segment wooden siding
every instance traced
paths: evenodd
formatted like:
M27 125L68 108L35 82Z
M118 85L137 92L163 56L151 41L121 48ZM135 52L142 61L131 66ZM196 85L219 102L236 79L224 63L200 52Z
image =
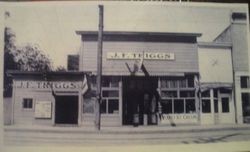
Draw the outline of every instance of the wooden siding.
M14 124L31 125L53 125L53 121L51 117L51 119L36 119L35 116L35 102L38 100L46 101L44 100L52 101L52 105L54 105L54 99L51 93L46 91L47 92L34 91L34 92L29 89L16 89L16 91L14 95L15 96L14 99ZM33 100L33 108L31 109L24 109L22 108L22 104L23 98L32 98ZM52 117L54 112L52 109Z
M129 72L125 64L127 62L132 69L135 60L106 60L107 52L164 52L175 53L175 61L149 60L144 60L144 64L148 71L152 75L167 75L167 73L173 73L198 72L198 62L197 43L163 43L157 42L159 43L149 42L103 42L103 75L129 75ZM83 47L81 55L82 60L81 61L81 71L89 71L96 72L97 58L97 42L82 42Z

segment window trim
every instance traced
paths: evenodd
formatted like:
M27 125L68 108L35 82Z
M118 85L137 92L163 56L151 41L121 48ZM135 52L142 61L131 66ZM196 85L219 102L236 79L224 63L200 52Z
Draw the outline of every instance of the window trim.
M172 106L172 112L170 113L163 113L166 114L191 114L186 112L186 102L189 102L185 100L189 100L191 99L195 101L196 101L195 92L195 87L190 87L188 84L188 77L180 78L181 79L175 78L173 78L159 77L158 87L160 87L160 92L161 100L171 100ZM183 105L184 111L181 113L176 113L175 111L174 100L183 100ZM186 92L184 91L190 92L188 91L192 91L194 92L194 96L192 97L181 97L180 94L182 92ZM170 91L176 92L177 95L172 97L162 95L165 93L163 92L168 92L168 91L172 92ZM177 83L177 87L169 88L167 84L170 83L171 80L175 81ZM181 87L180 83L182 83L179 81L185 81L186 85L186 87ZM162 83L165 83L166 86L162 85ZM195 110L196 112L196 109Z
M27 111L33 111L34 109L34 98L30 97L23 97L22 100L22 105L21 103L22 110ZM31 99L32 104L32 108L25 108L24 105L24 100L27 99Z

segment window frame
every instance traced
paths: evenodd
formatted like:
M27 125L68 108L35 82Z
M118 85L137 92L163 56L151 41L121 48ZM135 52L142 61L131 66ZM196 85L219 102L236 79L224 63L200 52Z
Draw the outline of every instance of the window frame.
M194 100L196 103L195 87L192 83L193 87L189 87L191 86L188 84L192 82L187 82L193 80L193 84L194 83L194 78L191 78L190 76L186 77L176 78L168 77L159 77L159 82L158 87L160 87L160 92L161 100L163 101L167 100L171 101L172 107L172 111L171 113L167 113L163 112L163 114L177 114L175 115L182 114L189 114L191 113L187 113L186 104L186 102L190 102L185 100ZM183 100L183 105L184 111L181 113L176 113L175 104L175 100ZM181 94L185 93L189 94L190 92L194 92L190 94L194 94L192 96L186 95L188 96L181 96ZM169 84L172 83L169 81L175 81L173 82L177 85L171 88ZM177 95L171 96L167 95L167 92L175 92L173 93ZM162 104L161 106L166 106L166 104ZM195 111L196 113L196 108L198 107L195 107Z
M250 88L250 77L248 76L241 76L240 79L240 85L241 89L246 89ZM246 82L244 83L243 84L244 78Z
M22 105L22 110L26 111L30 111L34 110L34 98L30 97L24 97L23 99L22 97L22 102L21 107ZM24 102L26 101L31 101L31 108L29 107L24 107ZM30 104L28 103L27 103L28 105Z
M100 111L102 115L106 116L115 115L119 115L120 113L120 98L121 94L120 93L119 82L121 81L121 77L104 76L102 81L102 93L101 94L102 96L102 100L106 102L105 105L105 111L104 113ZM109 100L117 100L118 102L118 113L109 113L108 104L109 106ZM92 82L90 83L91 85L91 89L96 92L97 88L96 87L96 78L94 75L91 79ZM104 92L108 94L109 95L108 91L113 92L111 91L119 93L118 94L118 96L110 96L112 97L106 96L104 98ZM93 113L88 113L84 111L84 107L82 113L85 114L95 114ZM100 106L100 110L102 110L102 103ZM106 86L103 85L104 84L106 84ZM105 82L103 82L103 81L107 81ZM82 105L84 106L84 104Z
M230 113L230 98L228 97L221 97L221 113ZM225 108L228 110L226 111L225 112L223 106L225 102L223 102L223 98L229 99L227 101L227 105L226 103L227 107Z

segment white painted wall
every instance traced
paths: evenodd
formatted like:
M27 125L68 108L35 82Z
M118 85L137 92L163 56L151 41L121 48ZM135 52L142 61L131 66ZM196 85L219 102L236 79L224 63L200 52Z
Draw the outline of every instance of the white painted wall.
M199 69L201 77L201 82L215 82L232 83L233 81L232 63L231 56L231 50L228 48L209 48L206 47L202 48L198 48L198 53Z

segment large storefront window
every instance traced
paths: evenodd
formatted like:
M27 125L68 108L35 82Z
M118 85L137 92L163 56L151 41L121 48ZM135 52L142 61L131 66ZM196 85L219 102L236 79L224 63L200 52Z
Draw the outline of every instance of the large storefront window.
M211 113L211 102L210 98L211 98L210 94L210 90L207 90L201 93L202 99L201 105L202 111L202 113ZM218 89L213 89L213 95L214 111L216 113L218 113Z
M178 99L174 100L174 113L184 113L184 100L182 99Z
M186 105L185 103L186 108L185 106L186 112L187 113L194 113L195 111L195 100L193 99L186 99Z
M119 113L118 109L119 111L119 91L103 91L103 99L101 105L101 113L110 114L117 114ZM104 92L106 92L105 96L104 97Z
M202 113L210 113L211 111L211 107L210 94L210 90L209 90L202 92L201 96L202 94L202 99L201 103Z
M103 77L102 80L102 93L101 112L103 114L118 114L119 112L119 82L120 78L118 77ZM84 97L83 108L83 112L86 113L94 113L94 106L96 98L96 77L92 77L89 79L91 86L91 91L88 92Z
M229 111L229 98L221 98L222 106L222 112L224 113L228 113Z
M182 78L176 79L178 78L173 78L167 77L169 78L161 78L160 84L161 88L161 97L162 101L161 102L162 108L162 112L166 114L171 114L175 113L176 114L191 113L195 113L196 110L195 105L195 96L194 81L193 77L188 77Z
M202 99L202 112L205 113L210 113L211 111L211 106L210 99Z

